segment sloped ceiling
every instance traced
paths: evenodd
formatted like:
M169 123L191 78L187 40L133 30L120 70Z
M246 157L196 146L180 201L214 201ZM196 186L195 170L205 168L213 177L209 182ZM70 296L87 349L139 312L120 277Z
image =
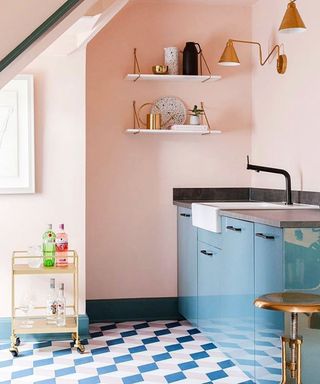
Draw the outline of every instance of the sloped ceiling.
M218 5L224 5L245 6L250 6L257 2L259 0L143 0L142 1L146 1L150 3L155 2L155 3L161 1L161 2L180 3L186 4L187 3L207 4ZM136 1L141 1L141 0L129 0L133 2Z
M10 80L35 58L41 54L64 34L66 38L63 42L61 51L61 41L57 43L60 51L55 54L68 54L79 47L84 45L117 13L127 4L128 0L81 0L78 6L69 14L65 17L51 30L46 33L19 56L8 66L0 73L0 88ZM16 0L1 0L1 7L0 21L7 20L4 24L0 24L0 28L2 35L7 37L2 41L5 42L8 37L14 37L14 39L9 39L12 46L7 44L3 54L4 57L23 40L58 8L67 0L30 0L26 1ZM0 48L0 53L4 46L3 44ZM33 13L29 10L33 10L32 6L35 7ZM71 32L67 32L71 26ZM10 17L6 19L8 13ZM88 14L92 16L85 16Z
M66 1L64 0L29 0L25 1L17 0L1 0L0 27L0 36L2 36L0 48L0 59L1 59L12 50L32 32Z
M52 44L47 48L44 54L49 55L67 55L71 54L76 50L86 45L123 7L125 7L129 0L99 0L94 6L87 11L85 15L78 20L62 35Z

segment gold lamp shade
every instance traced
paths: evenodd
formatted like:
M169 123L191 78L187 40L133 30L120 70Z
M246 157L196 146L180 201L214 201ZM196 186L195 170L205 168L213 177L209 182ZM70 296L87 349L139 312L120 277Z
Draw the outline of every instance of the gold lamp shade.
M299 13L295 3L296 0L293 0L289 2L288 6L279 29L280 32L285 33L297 33L302 32L306 30L306 27Z
M223 66L236 66L240 65L240 62L236 52L232 41L230 40L229 40L226 45L225 49L219 61L219 64Z

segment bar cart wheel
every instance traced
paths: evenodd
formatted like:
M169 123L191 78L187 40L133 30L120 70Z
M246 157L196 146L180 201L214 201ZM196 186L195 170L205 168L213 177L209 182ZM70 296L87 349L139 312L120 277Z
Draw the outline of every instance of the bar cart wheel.
M9 350L13 357L17 357L18 355L18 348L15 346L14 346L9 349Z
M78 344L77 349L78 353L83 354L85 352L85 348L84 345L80 344Z
M20 338L18 337L14 334L11 337L11 341L12 347L16 346L16 347L20 346L21 342Z

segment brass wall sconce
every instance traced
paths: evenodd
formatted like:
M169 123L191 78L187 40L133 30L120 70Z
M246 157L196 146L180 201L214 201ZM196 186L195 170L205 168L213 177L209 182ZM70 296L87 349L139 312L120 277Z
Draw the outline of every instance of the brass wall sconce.
M268 60L276 50L277 52L277 70L279 74L285 74L287 67L287 58L285 54L280 54L280 45L275 45L264 61L263 61L261 44L257 42L229 39L227 43L224 51L218 63L223 66L236 66L240 65L240 61L235 50L233 43L240 43L257 45L259 48L259 52L260 66L264 66Z
M287 9L284 16L281 24L279 28L279 32L284 33L297 33L302 32L306 30L306 27L300 15L296 6L296 0L292 0L287 4Z

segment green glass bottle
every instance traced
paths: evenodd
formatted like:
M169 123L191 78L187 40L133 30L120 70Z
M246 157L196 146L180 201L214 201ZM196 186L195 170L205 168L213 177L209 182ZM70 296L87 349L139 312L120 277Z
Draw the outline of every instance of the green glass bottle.
M54 267L55 265L55 247L56 249L55 242L56 236L54 232L52 230L52 224L48 224L48 228L46 232L43 235L43 266L46 267Z

